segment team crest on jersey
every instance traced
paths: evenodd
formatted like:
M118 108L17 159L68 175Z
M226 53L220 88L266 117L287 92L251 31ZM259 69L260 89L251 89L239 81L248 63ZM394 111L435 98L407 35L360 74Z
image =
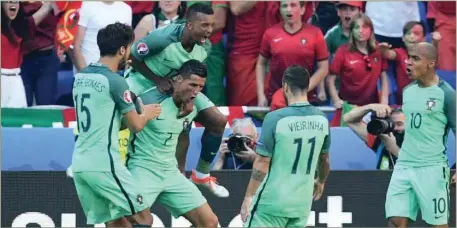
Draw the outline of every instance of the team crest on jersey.
M432 108L436 106L435 98L429 98L429 99L426 104L427 106L427 110L432 110Z
M143 198L141 194L138 194L137 196L137 200L138 204L142 205L143 203Z
M149 50L148 46L144 43L142 43L142 42L138 44L137 47L137 51L139 55L144 55L148 54Z
M124 101L127 103L132 103L132 101L131 94L129 90L126 90L123 95Z
M307 40L304 38L301 39L301 44L304 45L307 43Z

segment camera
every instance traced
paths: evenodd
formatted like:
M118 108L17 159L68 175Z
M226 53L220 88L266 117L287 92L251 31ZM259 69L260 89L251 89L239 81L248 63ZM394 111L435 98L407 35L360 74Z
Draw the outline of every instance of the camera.
M391 116L384 117L386 118L381 118L376 115L376 112L373 111L371 115L371 120L367 125L367 130L369 133L373 135L388 134L395 131L394 130L395 124L390 117Z
M230 136L227 142L227 146L230 151L236 153L247 150L246 146L245 148L245 143L247 146L251 146L254 142L249 137L238 134L235 134Z

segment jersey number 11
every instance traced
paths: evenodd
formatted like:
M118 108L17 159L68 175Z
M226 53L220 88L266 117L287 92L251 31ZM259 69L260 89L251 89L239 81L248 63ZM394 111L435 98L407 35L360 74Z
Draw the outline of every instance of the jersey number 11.
M292 174L296 174L298 164L302 150L303 139L301 138L297 138L294 140L294 144L297 144L297 148L295 160L293 164L292 170L291 172ZM307 164L306 173L307 175L310 174L311 167L311 163L312 161L315 148L316 137L315 137L308 139L308 144L311 144L308 161Z

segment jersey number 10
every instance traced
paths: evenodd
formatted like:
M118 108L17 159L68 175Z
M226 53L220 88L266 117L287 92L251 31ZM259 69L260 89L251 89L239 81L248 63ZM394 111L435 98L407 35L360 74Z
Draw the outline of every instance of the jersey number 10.
M84 101L87 99L90 99L90 94L82 94L81 97L81 101L78 100L78 95L75 96L75 104L77 119L77 123L78 133L81 132L80 129L81 127L83 132L87 132L89 129L91 125L91 115L88 107L84 105ZM80 117L84 111L85 115L86 113L86 123L83 123L80 119Z
M291 172L292 174L296 174L298 164L302 150L303 139L301 138L297 138L295 139L294 140L294 144L297 144L297 148L295 160L293 164L292 170ZM315 148L316 137L315 137L308 139L308 144L311 144L309 155L307 163L306 173L307 175L310 174L311 167L311 163L312 161Z

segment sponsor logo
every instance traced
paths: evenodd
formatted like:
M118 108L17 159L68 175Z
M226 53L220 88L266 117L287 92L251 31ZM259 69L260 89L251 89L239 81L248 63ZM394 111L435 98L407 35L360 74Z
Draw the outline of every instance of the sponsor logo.
M127 103L132 103L132 101L131 94L129 90L126 90L123 95L124 101Z
M316 224L325 224L329 227L342 227L346 224L352 224L353 212L343 212L343 196L327 196L327 211L321 212L311 211L308 217L307 226L316 226ZM76 221L76 213L61 213L60 226L54 222L58 218L52 218L47 214L39 212L26 212L16 216L10 227L25 227L30 224L35 224L41 227L77 227ZM170 215L170 219L164 220L160 218L155 214L151 213L154 222L152 227L165 227L164 221L168 221L171 227L189 227L192 225L188 220L183 217L175 218ZM229 220L227 227L242 227L243 223L239 214L237 214ZM105 227L105 224L96 224L95 227ZM220 223L218 227L222 227ZM221 216L228 216L226 215L218 215ZM141 198L141 195L137 195Z
M149 50L148 46L144 43L139 43L137 46L137 53L140 55L147 55L149 51Z

